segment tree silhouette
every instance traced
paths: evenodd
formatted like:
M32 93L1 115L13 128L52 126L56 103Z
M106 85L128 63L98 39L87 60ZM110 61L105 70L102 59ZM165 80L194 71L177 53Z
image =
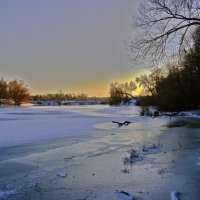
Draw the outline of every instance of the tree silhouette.
M15 105L19 106L20 105L24 102L26 102L29 98L30 97L27 86L25 85L23 81L13 80L8 83L8 89L9 97L14 101Z
M195 28L200 25L200 0L176 0L178 1L170 0L144 0L139 8L139 12L138 17L136 21L137 33L135 37L129 41L128 45L129 49L129 55L132 60L137 63L145 60L158 63L164 59L178 53L180 55L186 45L189 41L189 36L193 33Z
M0 99L6 99L8 96L8 85L7 81L2 78L0 80Z

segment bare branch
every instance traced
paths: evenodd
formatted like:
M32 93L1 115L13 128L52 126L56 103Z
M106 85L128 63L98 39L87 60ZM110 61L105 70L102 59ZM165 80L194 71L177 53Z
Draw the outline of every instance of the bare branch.
M129 53L130 59L136 63L142 63L149 61L159 63L164 59L176 53L181 55L181 49L184 49L184 42L188 38L193 30L198 26L200 26L200 0L176 0L178 1L170 0L143 0L141 5L136 23L136 28L137 33L133 40L130 40L128 45L129 49Z

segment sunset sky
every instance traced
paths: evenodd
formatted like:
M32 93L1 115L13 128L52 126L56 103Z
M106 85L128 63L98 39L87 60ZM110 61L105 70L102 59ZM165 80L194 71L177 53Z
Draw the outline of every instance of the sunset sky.
M16 1L1 1L0 6L0 19L1 29L0 38L1 42L0 55L0 76L10 80L15 78L24 80L33 94L40 93L53 93L61 89L66 93L75 92L73 93L83 92L91 96L100 94L102 96L108 95L109 84L116 81L120 82L130 80L134 77L137 72L131 66L126 55L124 40L131 32L132 17L136 14L138 4L136 0L40 0L18 0Z

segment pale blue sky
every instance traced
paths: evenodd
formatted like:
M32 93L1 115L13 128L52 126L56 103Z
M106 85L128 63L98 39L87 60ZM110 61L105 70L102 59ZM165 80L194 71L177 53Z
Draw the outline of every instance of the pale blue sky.
M0 23L1 27L0 36L0 75L8 79L18 78L25 81L33 93L44 93L55 92L59 89L63 89L66 93L73 92L83 92L91 95L107 95L110 82L130 80L134 76L134 72L127 60L126 53L123 40L130 34L132 19L137 10L137 0L15 0L6 0L0 2Z

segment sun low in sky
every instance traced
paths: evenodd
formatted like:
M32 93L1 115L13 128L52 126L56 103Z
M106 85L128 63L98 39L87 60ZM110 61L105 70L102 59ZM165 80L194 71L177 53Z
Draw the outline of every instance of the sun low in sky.
M29 87L32 94L52 93L62 89L65 93L75 92L83 92L91 96L96 95L107 96L110 82L130 80L134 76L134 72L127 60L124 41L130 32L131 28L132 18L137 10L138 3L134 0L57 0L59 1L51 0L29 0L20 0L16 1L0 1L0 16L1 32L0 37L1 41L0 56L0 76L9 79L22 79Z

